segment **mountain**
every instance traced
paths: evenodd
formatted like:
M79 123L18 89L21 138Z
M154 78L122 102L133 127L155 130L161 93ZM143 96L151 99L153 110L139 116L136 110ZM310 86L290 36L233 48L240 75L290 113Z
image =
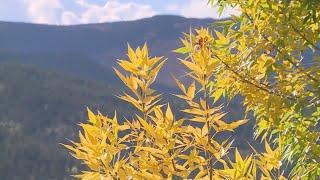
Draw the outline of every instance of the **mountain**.
M0 175L1 179L39 179L63 179L69 177L67 171L78 164L72 160L58 143L67 142L65 138L74 139L77 134L77 123L86 121L85 110L87 106L95 110L99 109L102 113L106 114L113 115L116 108L119 112L119 117L128 116L135 110L118 99L114 96L119 88L95 82L85 80L56 73L52 73L27 65L0 64L0 145L1 149L0 154Z
M146 41L149 45L152 56L164 56L169 58L164 69L159 76L159 83L168 86L173 86L173 82L170 73L182 73L181 67L176 59L177 55L171 51L179 46L179 37L181 37L183 32L188 32L190 28L194 28L208 25L215 21L212 19L190 19L177 16L169 16L162 15L135 21L95 24L68 26L59 26L32 24L4 22L0 22L0 62L10 62L15 61L25 64L33 64L40 67L73 74L83 78L87 78L104 81L111 80L106 77L111 77L110 72L112 66L116 65L116 60L122 58L126 57L127 42L134 47L141 46Z

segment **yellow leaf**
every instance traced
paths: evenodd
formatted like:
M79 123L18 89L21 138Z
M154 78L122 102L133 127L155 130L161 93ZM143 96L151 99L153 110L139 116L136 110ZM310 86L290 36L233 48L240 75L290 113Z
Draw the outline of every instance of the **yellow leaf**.
M230 123L229 125L228 123L228 128L231 129L235 129L244 124L248 122L248 120L238 120L238 121Z
M116 70L118 69L113 68L118 77L121 79L124 84L127 84L128 82L126 77L121 73L119 72L121 71Z
M149 147L142 147L138 146L137 148L138 150L142 150L147 151L152 153L163 154L161 150L155 148Z
M224 89L219 89L221 88L217 89L213 94L214 100L214 102L217 102L220 98L224 92Z
M187 109L181 110L181 111L186 113L195 115L204 116L205 112L203 110L195 108L190 108L192 109Z
M119 96L118 96L119 98L130 103L140 110L140 111L144 111L143 110L139 102L137 102L139 101L129 95L125 93L123 94L125 95Z
M152 77L156 77L160 70L163 66L166 61L167 60L164 60L161 62L154 68L150 71L150 76Z
M190 121L199 122L205 123L206 121L207 120L203 117L194 117L190 119Z
M176 78L173 76L174 79L176 83L180 89L184 94L188 94L186 92L186 90L184 86L181 82L182 81L180 81Z
M207 107L206 102L206 101L201 98L200 99L200 104L202 108L203 109L207 109L206 105Z
M141 55L145 58L148 58L149 54L148 53L148 48L147 43L144 43L144 45L142 49L142 54L144 55Z
M125 60L119 60L118 64L126 71L127 71L134 74L138 73L139 70L138 69L135 65Z
M268 144L266 140L265 143L265 149L268 154L272 155L274 153L269 144L269 142Z
M203 74L203 71L200 67L193 63L186 60L181 60L180 58L180 62L183 64L192 71L196 74L200 75Z
M169 104L168 103L166 113L166 117L169 121L169 125L171 125L173 121L174 117L173 119L173 114Z
M89 122L90 122L94 124L96 123L97 119L96 120L96 116L87 106L87 112L89 120Z
M244 162L237 148L236 147L235 154L235 159L236 163L243 164Z
M60 144L62 143L59 144L70 150L74 152L75 152L78 150L72 146L64 144Z
M153 127L146 122L147 121L138 116L139 121L141 124L145 129L148 133L153 134L154 130L153 132Z
M217 42L220 44L228 44L229 42L229 41L223 34L218 31L215 31L215 35L216 34L218 38Z
M187 91L187 96L191 99L193 99L195 96L195 92L196 88L194 80L189 87Z
M130 126L126 125L119 125L118 128L120 131L124 131L125 130L130 129Z

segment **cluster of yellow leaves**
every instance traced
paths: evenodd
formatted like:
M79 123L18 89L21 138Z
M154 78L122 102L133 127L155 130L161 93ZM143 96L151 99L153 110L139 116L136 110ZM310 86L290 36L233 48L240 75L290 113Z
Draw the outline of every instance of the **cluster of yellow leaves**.
M112 119L88 111L89 123L81 124L83 132L79 134L80 142L70 142L74 145L63 145L72 151L74 158L81 159L88 169L75 177L83 179L173 179L177 178L212 179L286 179L284 171L290 162L293 166L290 179L317 179L320 175L319 132L316 128L320 115L320 82L320 61L318 44L320 40L320 4L315 0L302 0L280 1L258 0L239 1L231 0L217 0L220 10L227 6L233 6L241 10L241 15L219 23L215 26L222 26L223 32L202 28L181 37L182 46L175 51L186 56L179 61L187 68L187 75L192 82L188 85L175 78L177 85L182 93L175 95L187 103L187 108L182 110L185 115L184 119L176 119L170 105L161 105L161 97L151 87L165 62L162 57L149 57L147 45L135 50L128 46L128 60L119 60L120 70L115 69L116 73L128 88L129 92L122 93L119 98L133 105L139 112L124 123L119 123L116 116ZM232 158L232 141L228 138L219 141L216 135L228 131L232 132L238 127L246 123L246 119L229 122L225 121L226 113L222 111L222 106L214 106L222 96L231 99L238 95L242 96L246 112L253 112L257 123L256 137L260 136L265 143L265 152L255 152L243 158L236 147ZM306 62L305 52L312 51L314 57ZM268 137L273 140L272 146L266 142Z
M116 115L112 119L104 116L100 113L96 115L88 109L88 113L89 123L81 123L80 125L84 131L79 133L80 142L78 143L71 141L73 145L63 145L68 149L72 151L72 156L83 161L84 164L89 167L90 171L83 171L81 175L75 175L75 177L84 180L106 178L110 178L115 176L120 177L124 177L124 172L128 171L128 167L124 166L128 158L123 156L122 153L128 149L125 143L128 139L129 136L119 136L120 133L129 129L129 125L122 125L118 123Z
M229 153L232 148L232 141L229 137L220 143L215 137L219 132L232 131L241 125L247 122L247 120L240 120L228 123L223 120L226 114L221 110L221 106L217 107L212 106L213 102L212 91L209 86L212 79L210 70L211 66L210 57L203 51L207 51L206 41L195 50L195 56L190 56L181 61L189 70L188 75L194 80L187 89L183 83L176 79L177 84L183 93L177 96L184 100L189 105L187 109L182 110L186 115L184 119L176 119L169 104L165 105L159 104L160 98L151 87L153 83L163 64L162 58L149 58L147 45L134 51L129 45L128 50L129 60L120 60L119 64L123 72L115 70L118 75L128 88L129 92L125 93L119 97L136 107L139 113L123 123L119 123L116 115L111 119L100 114L95 114L88 109L89 123L80 124L84 132L79 132L80 143L71 141L72 145L63 145L72 152L72 155L83 162L89 169L74 177L81 179L169 179L179 178L210 179L242 178L249 177L253 179L258 177L254 164L260 164L264 169L263 175L269 177L272 170L279 167L274 163L278 157L266 143L266 154L256 154L254 160L252 155L244 160L236 149L235 163L229 160ZM196 37L196 41L202 41L203 37L209 32L201 28ZM246 167L250 165L250 171Z
M221 132L232 131L241 125L247 122L247 120L238 120L227 124L223 119L226 114L221 111L221 107L211 107L212 103L217 101L222 95L225 89L214 89L211 84L216 82L212 76L216 73L220 72L221 66L225 63L218 59L212 50L216 43L228 44L229 42L220 32L216 31L216 38L214 38L208 29L201 28L194 34L185 34L185 39L181 39L184 46L176 50L178 52L187 53L186 59L179 60L190 70L187 74L190 78L194 80L187 89L179 80L175 79L183 94L176 96L188 102L189 108L182 111L192 116L188 120L199 123L203 123L200 128L194 127L189 127L189 132L195 136L195 141L198 147L209 154L209 162L209 168L200 171L196 178L221 179L286 179L280 172L281 158L279 148L272 150L269 144L265 141L265 146L266 152L261 154L255 151L255 153L250 155L245 159L242 158L237 149L235 151L235 162L225 161L231 146L231 142L227 139L220 144L215 141L215 135ZM216 163L224 165L222 169L217 168L214 164ZM198 92L195 90L198 84L200 87ZM214 162L210 162L210 158L214 158ZM230 78L236 78L233 73Z
M279 164L280 162L278 158L277 150L271 150L270 145L266 143L265 147L267 152L262 155L256 154L258 155L251 155L244 159L241 156L238 150L236 148L235 153L235 162L230 165L228 165L224 164L224 169L220 170L217 170L217 178L215 179L259 179L273 179L279 179L283 180L286 179L284 176L280 175L277 177L275 177L270 173L274 170L279 170L280 168ZM259 176L258 175L259 169L263 175ZM270 159L274 159L271 162Z
M158 57L150 58L148 53L147 44L145 44L142 49L138 48L134 51L128 44L128 56L129 60L119 60L118 64L119 64L122 69L128 73L126 76L116 69L114 69L117 75L130 90L134 95L130 95L126 93L118 97L132 104L142 112L146 114L146 115L150 113L155 105L159 102L160 98L159 99L160 95L155 95L155 91L150 88L150 87L155 80L160 70L165 62L162 57Z
M240 95L244 98L243 102L247 112L253 111L257 122L257 128L256 135L262 137L262 141L269 136L273 137L276 144L280 147L284 160L294 165L291 176L306 179L317 179L320 175L320 154L316 149L320 148L319 139L319 129L317 125L319 121L318 108L320 104L320 64L319 57L320 49L319 45L320 39L320 4L318 0L299 0L281 1L259 0L238 1L232 0L209 0L212 4L216 3L222 12L224 8L231 6L239 10L240 15L213 25L215 29L224 29L220 32L214 31L215 38L209 46L214 61L218 61L214 72L215 80L211 87L215 89L214 95L218 98L222 94L231 99L235 96ZM193 51L188 49L195 39L187 35L179 52L188 55ZM284 169L287 164L283 163Z

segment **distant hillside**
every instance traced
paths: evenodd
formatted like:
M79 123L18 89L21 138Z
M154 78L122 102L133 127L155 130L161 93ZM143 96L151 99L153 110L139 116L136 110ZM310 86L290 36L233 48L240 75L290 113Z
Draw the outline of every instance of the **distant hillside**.
M85 55L76 53L55 53L51 52L43 53L45 52L35 53L31 53L19 52L10 50L0 50L0 62L5 63L17 64L32 65L46 71L50 71L59 73L72 75L84 79L98 81L106 83L112 82L113 83L117 80L116 76L110 70L103 67L94 61L89 57Z
M186 32L192 27L206 26L215 20L209 19L190 19L177 16L155 16L155 17L134 21L96 24L69 26L57 26L19 23L0 22L0 61L17 61L24 64L34 64L38 66L74 74L81 77L90 76L98 80L102 80L102 77L107 77L111 75L102 69L100 65L109 72L112 66L115 65L116 59L125 58L127 43L128 42L134 46L142 45L144 42L148 42L151 51L151 55L164 56L169 58L168 62L160 76L160 83L172 86L172 82L170 73L174 72L177 73L182 72L175 55L176 54L171 51L179 46L179 38L182 32ZM93 73L88 75L87 71L92 71ZM16 56L11 59L10 54ZM94 68L98 73L94 74ZM79 64L76 59L79 59Z
M66 158L67 153L57 144L60 142L67 142L65 138L72 139L77 132L77 124L82 121L86 121L85 110L87 106L95 110L99 109L102 113L106 114L113 115L116 108L119 112L119 116L132 114L133 108L129 107L115 97L116 92L116 87L112 87L105 85L54 73L49 73L30 66L22 65L14 65L2 64L0 67L0 145L1 149L0 154L0 179L8 180L21 179L55 179L59 180L68 177L71 172L68 172L75 162Z

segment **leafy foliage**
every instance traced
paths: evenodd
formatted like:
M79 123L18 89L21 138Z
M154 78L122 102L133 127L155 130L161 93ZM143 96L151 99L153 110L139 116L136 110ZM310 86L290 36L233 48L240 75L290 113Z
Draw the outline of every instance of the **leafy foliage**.
M170 179L178 178L215 179L316 179L320 176L319 157L319 130L317 126L319 119L319 93L320 66L318 53L320 9L320 5L314 1L275 1L261 0L257 1L211 0L210 3L217 3L221 11L229 5L240 9L241 15L214 25L212 30L201 28L187 33L181 38L182 46L174 51L185 55L180 61L186 68L186 75L192 81L188 85L175 78L176 83L182 93L175 95L186 103L187 107L181 111L185 114L182 119L176 119L170 105L161 105L161 97L151 87L165 61L160 57L149 58L147 44L141 48L133 49L128 47L128 60L119 60L120 70L115 69L118 76L129 89L118 97L133 105L140 112L123 123L119 123L116 116L111 119L100 114L95 114L88 110L89 122L81 125L83 132L79 135L80 143L74 142L70 145L65 145L77 159L82 160L90 169L75 177L83 179L97 178ZM244 98L243 104L247 113L253 112L256 119L256 137L264 142L265 152L259 152L252 148L254 152L246 157L240 154L236 147L234 151L234 159L230 158L234 148L230 137L219 141L216 137L221 133L234 130L248 121L246 118L230 122L224 120L226 113L222 111L223 105L217 105L217 101L224 96L230 100L239 94ZM304 54L311 49L314 53L313 59L305 59ZM218 31L222 27L223 31Z
M232 131L248 121L246 119L227 123L224 119L226 113L222 112L221 106L213 107L212 89L209 85L212 80L212 72L215 67L210 58L210 52L206 46L202 46L191 56L181 60L188 70L187 75L194 81L187 87L176 78L177 85L183 93L177 96L188 104L187 109L182 110L186 116L182 119L176 119L169 104L165 105L159 104L160 96L151 87L165 61L160 57L149 57L146 43L143 48L138 48L134 51L129 45L128 50L128 60L118 60L122 71L115 69L116 73L128 88L129 92L124 92L119 98L133 105L140 112L124 123L119 122L116 115L112 118L104 116L100 113L96 114L88 109L89 122L80 124L84 132L79 132L80 143L71 141L72 145L64 145L67 149L71 150L74 157L83 161L90 170L74 176L81 179L100 178L144 178L148 179L153 178L159 179L170 178L211 178L209 179L240 177L256 177L257 166L266 177L271 177L270 172L274 169L279 169L278 151L273 149L266 143L266 153L261 155L258 154L244 160L239 154L238 150L235 151L236 163L229 160L228 155L232 146L232 140L227 138L219 142L215 135L227 131ZM196 40L201 40L209 35L206 29L197 30Z
M219 1L211 0L210 3L215 3L223 9L228 6L235 6L243 13L239 16L212 26L216 28L223 28L223 33L216 32L218 40L211 44L211 50L214 55L213 60L219 63L215 73L216 79L212 85L217 91L221 91L230 98L240 94L245 98L244 104L248 112L253 111L257 120L257 128L256 135L265 139L269 136L273 138L274 145L281 151L284 167L289 163L294 167L290 177L310 179L315 179L320 176L319 141L319 117L318 113L320 88L319 34L320 6L318 1L312 0L270 1L266 0L252 1L243 1L223 0ZM305 56L309 52L313 52L313 57Z

